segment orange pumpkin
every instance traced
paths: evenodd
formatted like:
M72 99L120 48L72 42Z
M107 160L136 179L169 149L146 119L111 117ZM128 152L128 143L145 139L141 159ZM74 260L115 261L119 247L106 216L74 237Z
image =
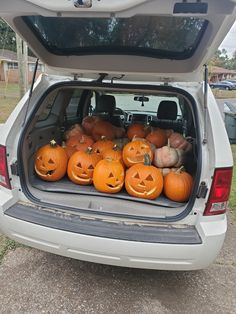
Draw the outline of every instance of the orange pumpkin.
M71 146L66 146L65 141L64 143L63 141L62 146L66 153L68 158L69 159L73 154L74 153L77 151L75 147Z
M79 151L85 151L90 147L93 145L94 141L93 141L92 137L91 137L87 135L82 135L80 141L79 139L79 143L76 145L76 149Z
M49 181L55 181L59 180L65 175L67 167L67 163L68 159L67 155L64 149L60 146L53 140L48 144L43 146L36 152L34 167L35 165L35 170L37 174L42 180Z
M92 132L94 125L96 122L101 120L101 118L97 116L87 116L83 118L82 122L82 126L86 133L86 134L91 135L92 135Z
M124 165L122 157L122 150L116 145L114 145L113 148L110 148L104 151L102 155L104 159L110 159L118 161L123 165Z
M160 148L167 144L167 136L165 131L159 128L155 128L157 129L153 129L146 137L146 138L148 141L156 146L156 148Z
M170 199L177 202L185 202L189 199L191 192L193 184L193 179L191 175L184 171L183 172L183 167L181 167L175 172L171 172L167 174L164 178L164 194Z
M67 146L73 147L76 148L76 147L80 142L81 136L72 136L70 137L69 137L65 144Z
M83 185L87 185L92 184L93 178L93 174L96 164L102 159L99 155L92 151L92 148L88 147L87 151L78 151L71 156L68 163L67 172L69 179L73 182L77 184Z
M169 138L171 147L181 149L187 152L192 150L192 144L187 141L182 134L178 133L179 132L173 132Z
M125 184L125 188L129 195L134 196L139 198L150 199L155 199L161 194L163 187L163 177L159 169L151 165L150 157L146 153L145 157L144 164L136 164L131 167L126 171Z
M115 130L113 126L110 122L101 120L100 120L96 122L95 121L92 131L92 136L95 141L99 140L103 136L105 136L107 139L112 140L115 138L116 134L115 135Z
M98 153L103 154L103 153L105 150L113 148L114 144L113 141L112 141L108 139L104 136L101 136L103 137L92 145L93 150L97 152Z
M145 138L145 137L147 133L147 128L142 124L135 123L137 124L133 124L129 126L127 131L127 135L130 140L134 137L137 136L135 137Z
M119 139L124 137L126 132L125 133L125 129L121 127L117 127L113 125L113 127L115 134L115 138Z
M104 159L100 161L99 161L94 170L93 178L93 182L96 189L101 192L110 193L118 193L122 188L124 183L124 179L125 175L123 166L122 165L119 161L117 161L110 159Z
M66 131L65 135L65 139L67 140L71 137L75 137L73 136L80 138L83 133L84 135L84 130L82 126L80 124L76 124L74 125L67 131Z
M151 162L153 159L153 152L150 145L145 141L139 140L135 140L130 142L124 146L122 156L123 156L123 160L126 166L129 167L135 164L144 162L144 155L147 154L149 155Z
M159 168L159 169L161 172L164 178L168 173L170 173L171 171L175 172L180 168Z

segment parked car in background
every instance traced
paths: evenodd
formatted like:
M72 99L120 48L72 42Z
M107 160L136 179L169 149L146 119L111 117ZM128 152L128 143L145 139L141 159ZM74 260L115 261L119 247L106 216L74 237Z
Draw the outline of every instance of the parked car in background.
M228 81L218 81L220 82L212 83L209 84L212 89L217 89L215 88L219 89L230 90L236 89L235 88L234 84Z
M236 89L236 80L225 80L228 82L232 83L234 85L234 89Z

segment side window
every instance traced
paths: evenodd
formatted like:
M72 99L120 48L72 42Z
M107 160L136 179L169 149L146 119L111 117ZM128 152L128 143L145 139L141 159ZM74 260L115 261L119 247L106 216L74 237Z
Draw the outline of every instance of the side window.
M77 116L78 108L78 107L83 90L79 89L75 89L68 105L66 108L66 113L67 119L73 118Z
M54 93L49 94L47 98L45 99L46 105L41 106L44 108L42 112L40 114L37 121L43 121L47 119L51 111L54 104L55 99L57 95L57 92L52 92Z

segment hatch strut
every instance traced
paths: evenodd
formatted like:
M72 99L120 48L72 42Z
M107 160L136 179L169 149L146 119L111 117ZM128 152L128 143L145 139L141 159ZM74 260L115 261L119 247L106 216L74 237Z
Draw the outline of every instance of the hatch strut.
M206 144L207 142L206 125L207 127L207 116L208 98L208 67L205 63L204 68L204 122L203 139L203 144Z
M33 89L33 88L35 81L37 70L39 61L38 57L35 63L34 71L33 75L30 89L29 94L28 101L25 114L22 126L23 127L26 121L27 113L28 113L29 105L31 100Z

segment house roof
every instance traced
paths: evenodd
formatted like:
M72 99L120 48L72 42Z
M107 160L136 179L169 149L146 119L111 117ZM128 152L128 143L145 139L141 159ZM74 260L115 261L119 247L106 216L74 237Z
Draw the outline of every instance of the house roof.
M2 60L12 62L18 62L17 54L16 52L5 49L0 49L0 61ZM35 63L37 59L34 57L28 56L28 62L31 63Z
M231 70L220 67L214 66L212 66L211 73L214 74L236 74L236 70Z

